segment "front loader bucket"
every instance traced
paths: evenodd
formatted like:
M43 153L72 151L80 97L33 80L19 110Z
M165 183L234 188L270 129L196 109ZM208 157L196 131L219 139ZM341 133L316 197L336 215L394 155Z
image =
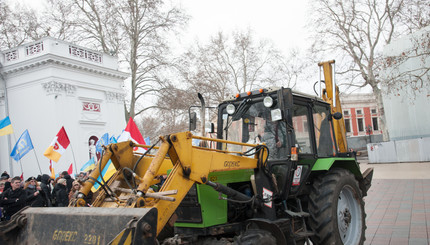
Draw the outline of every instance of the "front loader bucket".
M95 244L156 244L157 210L154 208L111 208L71 207L57 208L28 208L21 213L20 220L26 219L24 227L17 227L13 230L2 236L1 241L7 244Z

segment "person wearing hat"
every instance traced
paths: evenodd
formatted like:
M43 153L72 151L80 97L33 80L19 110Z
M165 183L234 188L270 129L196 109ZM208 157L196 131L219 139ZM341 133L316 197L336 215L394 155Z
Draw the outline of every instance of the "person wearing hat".
M28 206L35 207L42 207L46 206L46 201L44 197L44 194L35 177L31 177L27 179L24 189L26 191L27 197L27 201L26 205Z
M11 179L11 188L3 192L0 199L0 207L1 205L4 209L5 220L10 220L11 216L17 212L24 207L25 207L26 201L26 193L21 187L21 177L17 176Z
M1 176L0 178L0 182L4 183L5 187L4 185L4 189L3 192L10 188L11 188L10 177L7 173L8 172L4 171Z
M2 180L5 179L9 179L10 178L9 174L5 171L1 174L1 178Z
M52 194L51 196L52 190L50 182L51 179L49 175L47 174L43 174L41 177L41 181L40 186L43 192L46 202L46 203L48 207L52 207Z

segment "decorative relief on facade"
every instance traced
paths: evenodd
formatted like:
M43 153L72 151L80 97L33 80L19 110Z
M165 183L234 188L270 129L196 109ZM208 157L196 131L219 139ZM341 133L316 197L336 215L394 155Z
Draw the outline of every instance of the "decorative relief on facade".
M18 60L19 56L18 55L18 50L12 50L12 51L5 53L5 57L6 61L9 61Z
M0 91L0 105L4 105L5 103L5 95L4 91Z
M99 103L89 102L83 102L83 106L82 110L84 111L93 112L101 112L100 105Z
M70 45L69 46L69 54L72 56L98 63L102 63L102 55L85 49Z
M106 100L109 102L123 102L124 100L125 95L122 93L118 93L106 91L105 93L106 95Z
M36 54L42 52L44 50L43 43L44 42L37 42L39 43L32 44L26 47L26 55L28 55L28 56Z
M43 83L42 85L45 90L47 94L57 94L64 93L67 95L74 95L76 91L76 86L64 83L57 82L55 81L50 81L52 82Z

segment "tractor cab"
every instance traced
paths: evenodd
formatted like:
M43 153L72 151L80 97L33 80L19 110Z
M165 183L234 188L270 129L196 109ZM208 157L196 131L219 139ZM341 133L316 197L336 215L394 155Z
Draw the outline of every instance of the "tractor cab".
M295 92L288 88L269 88L236 95L234 98L225 101L219 105L217 128L217 137L223 140L254 144L264 144L268 149L268 157L267 166L259 178L258 170L255 176L258 185L266 186L268 190L274 190L272 194L279 204L290 198L303 194L304 184L311 174L313 168L317 161L321 162L325 159L332 159L338 154L333 125L334 118L331 113L330 105L319 98ZM244 153L248 151L247 146L233 145L218 142L217 149ZM268 174L275 176L276 182L267 178ZM265 213L266 217L275 217L275 214ZM258 194L264 196L263 192Z
M295 147L301 158L311 158L332 157L336 155L337 149L333 131L332 118L330 111L330 105L317 97L312 97L283 88L269 88L236 95L234 99L227 100L219 105L218 124L217 137L221 139L238 142L257 144L265 143L269 150L269 160L287 160L291 158L291 149ZM233 149L227 144L219 144L217 149L236 151L242 151L245 149ZM237 148L241 146L234 145Z

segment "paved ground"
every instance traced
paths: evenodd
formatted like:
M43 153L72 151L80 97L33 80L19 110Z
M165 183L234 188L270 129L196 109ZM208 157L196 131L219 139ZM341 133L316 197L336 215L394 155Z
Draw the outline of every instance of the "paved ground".
M374 167L375 171L372 186L369 191L368 195L365 199L366 204L365 207L367 215L366 244L378 245L387 244L393 245L396 244L402 245L407 244L411 245L430 244L430 163L407 163L385 164L368 164L363 159L360 164L362 172L368 167Z

